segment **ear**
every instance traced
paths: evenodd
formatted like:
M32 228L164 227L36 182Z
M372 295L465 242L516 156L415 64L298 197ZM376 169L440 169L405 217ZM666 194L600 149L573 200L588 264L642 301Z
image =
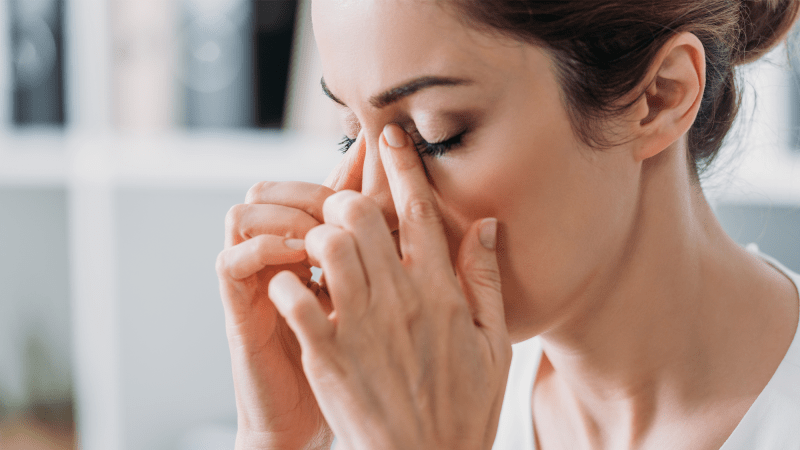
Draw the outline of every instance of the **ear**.
M690 129L696 118L704 92L706 77L705 53L702 43L693 33L684 32L676 35L662 47L645 79L648 83L642 97L637 101L632 109L635 131L634 159L638 162L656 155L683 137Z

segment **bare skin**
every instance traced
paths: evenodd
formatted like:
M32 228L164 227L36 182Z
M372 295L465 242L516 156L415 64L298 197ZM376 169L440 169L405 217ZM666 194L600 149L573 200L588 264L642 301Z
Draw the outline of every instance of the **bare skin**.
M325 187L280 183L256 186L248 196L248 205L229 214L227 246L218 263L232 355L240 424L237 448L322 448L330 442L332 428L353 449L383 441L389 449L433 441L442 448L467 448L452 430L433 434L412 425L419 422L489 430L470 441L477 448L487 448L497 424L496 413L459 420L458 412L492 411L498 400L493 388L484 398L449 396L433 410L409 403L402 416L363 427L364 417L381 417L380 401L369 403L363 398L397 400L386 392L399 392L398 384L382 385L393 373L356 371L342 355L379 354L384 336L374 335L374 347L350 347L330 336L347 336L340 314L349 311L333 292L306 289L308 263L321 264L329 281L352 289L338 297L371 296L372 285L358 280L380 276L369 268L377 263L409 274L395 277L381 297L404 298L405 292L428 293L434 283L413 266L447 262L461 270L460 282L436 288L478 317L475 304L498 312L491 293L475 297L466 286L496 272L500 278L506 331L514 343L540 334L545 352L532 399L537 439L542 449L577 448L719 448L769 380L788 349L798 323L798 293L790 281L773 268L741 249L724 233L687 169L685 136L694 121L705 84L703 47L691 33L678 34L663 48L641 88L648 90L625 116L606 128L628 139L613 149L597 151L575 139L547 53L538 48L468 29L448 12L429 2L315 0L314 26L329 91L340 103L347 136L357 139ZM439 157L423 155L424 171L405 178L385 144L386 124L398 123L414 141L442 142L468 129L461 143ZM463 80L446 86L429 86L384 107L376 107L375 95L423 76ZM429 232L403 233L405 205L432 198L438 219L423 224ZM479 248L476 228L487 216L498 219L497 268ZM365 259L393 240L415 263L386 252L372 264L341 263L341 246ZM495 388L506 377L502 367L487 363L485 369L463 368ZM446 386L460 383L472 388L453 364L428 374ZM478 351L483 347L461 348L476 331L462 324L448 353ZM438 308L422 309L421 328L451 333L435 324ZM418 368L420 347L409 346L397 367ZM306 239L306 253L284 246L285 234ZM493 328L490 348L504 349L501 330ZM464 258L485 262L482 272L464 269ZM362 382L350 385L325 360ZM320 317L334 307L329 330ZM422 235L441 239L422 246ZM429 411L449 411L447 416L428 416ZM399 154L409 155L415 148L407 144ZM360 221L362 215L385 220ZM418 441L396 441L399 435ZM363 214L345 214L352 207Z

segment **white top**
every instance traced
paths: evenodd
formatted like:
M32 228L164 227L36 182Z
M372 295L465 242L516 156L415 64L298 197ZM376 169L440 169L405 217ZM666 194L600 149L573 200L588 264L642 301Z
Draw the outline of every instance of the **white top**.
M800 450L800 323L786 354L770 380L720 450ZM496 439L492 450L536 450L535 444L531 401L534 383L542 353L541 343L538 337L513 345L513 355ZM757 247L750 245L747 249L752 251L788 276L800 293L800 275L794 273L770 257L757 252Z

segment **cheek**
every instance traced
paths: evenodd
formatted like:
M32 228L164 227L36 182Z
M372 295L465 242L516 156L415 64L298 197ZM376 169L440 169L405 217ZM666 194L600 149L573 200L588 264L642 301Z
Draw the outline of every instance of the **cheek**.
M503 222L503 212L508 209L502 200L504 197L492 186L497 186L497 172L493 170L486 170L486 165L467 160L454 160L447 161L443 160L426 165L434 185L434 191L442 216L451 254L451 260L455 263L462 240L474 222L483 218L494 217Z
M570 302L590 277L593 268L620 243L612 239L618 220L625 216L614 208L620 188L607 181L615 178L614 165L593 159L602 155L581 147L573 137L568 117L555 114L552 107L548 112L511 108L516 114L503 114L493 126L482 131L480 139L463 152L431 162L428 167L444 218L452 257L455 262L461 240L473 222L484 217L497 217L501 224L498 246L508 327L517 341L537 334L567 310Z
M437 195L437 199L442 216L445 233L447 239L450 252L451 261L455 264L457 260L458 254L462 240L468 231L472 223L480 218L489 216L477 214L478 209L474 208L464 208L461 201L464 197L453 197L448 195ZM458 198L458 201L451 200L455 198Z

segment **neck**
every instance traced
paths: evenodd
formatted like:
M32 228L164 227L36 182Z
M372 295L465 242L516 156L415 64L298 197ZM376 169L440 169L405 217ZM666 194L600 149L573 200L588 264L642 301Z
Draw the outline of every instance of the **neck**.
M753 292L753 284L730 282L757 265L722 230L701 191L688 175L684 148L677 146L643 163L637 212L623 251L611 260L615 261L584 293L566 320L541 335L545 354L542 371L549 368L582 416L602 429L615 428L609 421L624 421L628 436L644 435L660 403L674 404L676 399L689 400L708 393L729 359L732 345L742 344L742 327L756 333L768 324L770 317L753 313L741 292Z
M595 282L584 291L573 312L566 321L542 335L549 358L553 363L575 368L577 373L592 373L595 380L612 380L623 387L637 384L644 374L658 370L651 365L663 365L665 353L677 351L676 336L685 336L692 324L685 319L701 308L697 298L702 288L703 279L699 271L704 248L710 240L703 226L708 224L710 209L681 166L677 148L647 160L643 164L637 211L624 247L604 272L594 277Z

